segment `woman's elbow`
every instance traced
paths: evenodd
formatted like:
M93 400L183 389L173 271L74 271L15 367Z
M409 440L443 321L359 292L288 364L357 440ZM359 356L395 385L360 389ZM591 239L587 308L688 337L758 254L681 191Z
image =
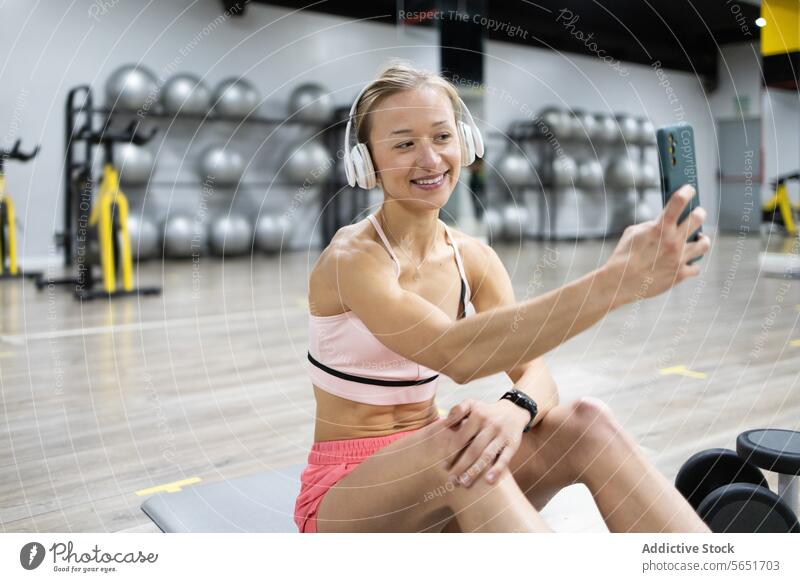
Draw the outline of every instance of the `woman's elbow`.
M464 365L464 359L461 355L453 353L452 351L443 348L438 351L436 358L437 366L435 366L438 371L452 380L457 384L462 385L469 381L469 372Z

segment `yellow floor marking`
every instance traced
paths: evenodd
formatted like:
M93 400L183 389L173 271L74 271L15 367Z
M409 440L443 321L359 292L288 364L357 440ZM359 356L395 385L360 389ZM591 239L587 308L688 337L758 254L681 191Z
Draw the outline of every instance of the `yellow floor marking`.
M673 367L660 369L659 372L662 375L680 375L696 379L707 379L707 374L702 372L698 372L689 370L685 365L679 365Z
M203 480L198 477L194 477L187 479L173 482L145 489L134 492L138 496L146 496L161 492L167 492L172 493L180 491L183 486L186 486L201 482Z
M795 339L797 340L792 340L789 342L791 346L796 347L800 347L800 339Z

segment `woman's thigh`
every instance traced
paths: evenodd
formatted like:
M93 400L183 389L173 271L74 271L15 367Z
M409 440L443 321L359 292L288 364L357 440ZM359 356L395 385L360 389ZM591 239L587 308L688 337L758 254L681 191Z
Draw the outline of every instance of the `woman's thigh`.
M439 531L452 515L446 493L454 488L447 484L447 472L443 465L447 454L447 430L442 421L438 420L388 445L366 459L328 491L322 499L317 514L317 531L357 532L372 531Z

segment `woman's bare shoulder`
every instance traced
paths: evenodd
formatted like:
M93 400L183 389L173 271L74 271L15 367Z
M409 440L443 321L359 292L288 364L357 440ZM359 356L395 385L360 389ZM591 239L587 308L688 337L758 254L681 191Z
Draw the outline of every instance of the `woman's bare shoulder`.
M465 233L451 226L447 227L453 238L453 242L457 245L463 261L465 270L469 279L479 280L485 273L488 268L491 258L495 253L493 248L481 240Z
M374 236L374 231L366 219L357 223L340 228L335 234L328 246L323 250L314 266L310 275L310 284L313 290L315 284L328 283L328 287L343 276L352 276L364 269L372 269L384 267L393 268L389 255L383 250L382 245Z

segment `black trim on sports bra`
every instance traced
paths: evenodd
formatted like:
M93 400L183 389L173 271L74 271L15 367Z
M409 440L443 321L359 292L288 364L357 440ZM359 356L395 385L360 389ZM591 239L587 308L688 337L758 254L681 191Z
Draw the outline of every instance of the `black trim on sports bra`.
M428 378L419 380L411 380L407 381L399 380L395 381L366 378L341 372L327 366L316 360L309 352L308 355L308 360L314 365L325 372L345 380L359 383L391 387L403 387L420 385L428 383L438 378L438 374Z
M465 318L466 314L466 306L465 302L466 286L464 279L462 277L461 282L461 288L459 308L459 315L457 319Z

